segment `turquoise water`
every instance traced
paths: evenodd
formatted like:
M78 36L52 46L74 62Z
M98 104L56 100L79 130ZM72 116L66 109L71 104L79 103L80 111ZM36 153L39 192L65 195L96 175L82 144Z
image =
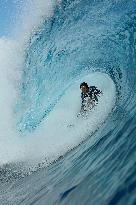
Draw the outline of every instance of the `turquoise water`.
M136 199L136 110L135 106L136 102L136 10L136 2L132 0L128 1L123 0L117 1L105 0L101 1L81 0L65 0L55 7L55 11L52 17L46 18L31 36L25 52L25 58L22 75L19 86L20 92L20 96L16 104L17 130L24 135L29 133L32 137L43 121L48 121L48 117L57 108L55 107L69 87L81 76L94 72L99 72L108 74L115 84L116 90L116 103L115 107L105 121L97 131L89 135L86 140L73 150L62 156L57 161L45 168L41 163L32 170L22 177L23 164L12 165L12 163L1 168L1 189L0 204L45 204L49 205L58 204L68 204L73 205L77 204L86 205L112 205L116 204L123 205L136 205ZM67 137L70 134L66 133Z

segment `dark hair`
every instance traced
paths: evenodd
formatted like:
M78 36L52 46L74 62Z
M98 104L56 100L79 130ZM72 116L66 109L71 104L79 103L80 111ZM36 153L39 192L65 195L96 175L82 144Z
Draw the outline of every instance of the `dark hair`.
M84 82L80 84L80 88L83 86L87 87L88 88L89 88L88 84L85 82Z

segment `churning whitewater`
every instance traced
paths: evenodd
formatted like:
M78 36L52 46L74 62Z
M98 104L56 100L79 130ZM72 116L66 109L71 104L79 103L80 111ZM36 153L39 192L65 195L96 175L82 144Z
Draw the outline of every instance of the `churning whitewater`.
M136 2L132 0L128 1L124 0L94 0L45 0L25 2L11 39L4 37L0 39L0 117L0 204L43 205L77 204L86 205L136 205L136 137L136 85ZM102 91L97 104L89 113L87 118L78 117L81 106L81 98L80 83L85 82L95 86Z
M35 39L38 34L33 33L34 37L30 37L31 30L34 26L38 29L37 23L41 23L41 10L36 15L36 23L30 21L25 29L22 25L22 31L26 33L21 44L22 48L18 47L20 46L19 42L15 42L3 39L1 39L1 48L5 47L5 52L1 51L5 58L2 63L6 68L6 76L2 76L2 80L6 85L6 94L4 91L4 97L6 96L8 104L0 106L2 110L5 106L5 115L8 119L4 120L8 122L5 126L8 126L8 130L4 127L4 135L8 135L2 139L1 150L1 162L4 163L20 160L32 160L36 159L41 161L46 158L48 161L52 161L63 155L68 151L79 145L82 141L97 130L106 119L115 105L116 97L116 87L113 81L108 74L104 74L99 68L99 72L92 71L93 67L88 68L88 71L82 71L82 66L80 72L76 72L74 76L69 76L69 71L66 71L70 65L63 67L63 72L66 72L64 77L61 69L56 71L55 72L57 65L52 65L55 67L49 69L42 61L46 61L50 51L44 45L42 49L45 47L45 52L42 57L40 66L39 62L35 63L38 59L37 53L41 50L37 49L33 51L29 50L29 38L35 38L33 43L35 46ZM89 115L89 119L82 118L78 119L77 116L80 111L81 101L79 85L82 81L87 81L90 85L94 85L101 89L103 93L96 108L92 109L92 113ZM31 56L33 52L36 53L36 57L32 57L31 63L33 64L29 70L30 61L29 56ZM51 6L49 3L48 8L48 12L51 17ZM9 73L13 67L13 72L9 78ZM74 124L74 128L68 128L70 124ZM8 96L9 92L13 93L12 97ZM17 118L17 122L11 119L13 118ZM5 149L5 144L9 148ZM7 63L6 57L9 59ZM56 80L52 78L57 78Z

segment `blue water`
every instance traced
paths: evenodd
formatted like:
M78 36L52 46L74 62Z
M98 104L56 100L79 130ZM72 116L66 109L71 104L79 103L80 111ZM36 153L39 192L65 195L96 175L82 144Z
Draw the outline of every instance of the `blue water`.
M136 1L132 0L120 0L116 1L108 0L63 0L55 9L53 16L45 20L31 36L25 52L25 59L21 81L19 86L20 96L16 105L17 129L25 135L27 133L33 134L40 125L42 121L47 119L48 115L50 114L68 86L72 84L76 78L81 75L97 71L107 73L115 83L117 92L116 95L117 99L115 108L98 131L93 134L96 140L92 145L91 136L77 147L54 162L47 167L39 163L35 169L23 175L23 164L12 165L12 163L0 169L0 194L0 204L4 205L9 204L14 204L28 205L33 204L42 205L66 204L73 205L77 204L84 205L136 205L136 106L136 12Z

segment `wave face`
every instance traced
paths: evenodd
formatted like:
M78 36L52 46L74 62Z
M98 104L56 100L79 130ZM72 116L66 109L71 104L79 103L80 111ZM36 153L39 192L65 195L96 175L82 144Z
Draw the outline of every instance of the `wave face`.
M22 81L22 93L21 104L20 106L23 110L21 119L19 123L20 130L25 131L33 131L42 120L52 109L58 98L69 84L79 75L86 72L99 71L108 73L117 84L118 88L121 86L121 82L124 81L122 86L125 87L121 92L126 88L128 91L128 84L125 79L127 66L130 65L130 58L134 59L134 52L131 52L130 43L130 37L134 42L134 37L131 30L134 25L130 20L135 21L134 13L129 12L133 7L132 3L127 3L128 7L124 8L124 1L113 4L112 2L107 3L107 1L103 2L69 1L63 1L55 10L54 15L43 23L31 38L28 48L26 52L24 73ZM128 58L128 64L126 62ZM125 99L123 99L124 104Z
M32 136L40 127L43 122L48 122L48 117L54 112L56 104L61 101L62 97L69 87L74 84L77 79L93 72L106 73L112 80L116 87L116 106L99 130L90 137L78 147L47 168L43 168L39 172L34 169L35 173L29 176L29 170L27 175L20 179L21 173L16 171L16 166L8 165L0 170L2 174L0 183L2 184L0 200L1 204L41 204L56 204L109 205L119 204L124 205L136 205L136 199L135 195L136 191L136 122L136 63L136 2L132 0L119 0L115 1L109 0L97 1L89 0L63 0L56 5L54 12L51 17L45 18L35 31L31 36L25 51L24 64L19 87L20 93L15 109L17 120L17 129L24 135L30 134L31 138L31 143L33 144ZM15 186L9 186L5 180L9 183ZM40 135L46 135L43 131ZM51 142L55 145L52 137ZM64 134L68 136L69 132ZM38 168L43 165L39 164ZM46 137L42 141L46 141ZM8 192L4 192L7 188ZM27 151L29 152L29 146Z

